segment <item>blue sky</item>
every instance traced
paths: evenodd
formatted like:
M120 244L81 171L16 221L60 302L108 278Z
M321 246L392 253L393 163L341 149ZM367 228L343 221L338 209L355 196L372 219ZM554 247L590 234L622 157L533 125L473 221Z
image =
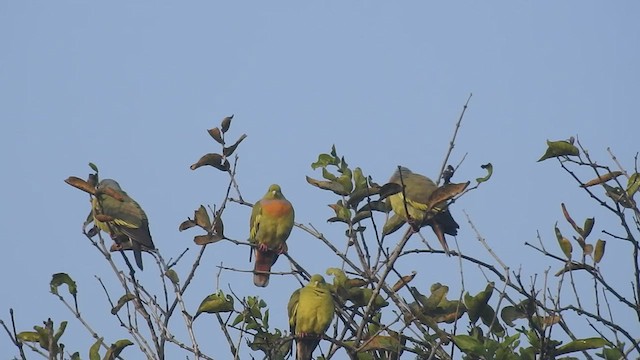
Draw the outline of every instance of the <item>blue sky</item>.
M200 205L221 202L228 179L213 169L188 170L203 153L219 150L205 131L227 115L235 114L230 136L249 135L239 148L238 182L247 201L259 199L271 183L278 183L296 208L296 221L313 225L340 244L344 228L326 222L336 198L305 183L304 175L320 177L309 165L335 144L339 153L379 182L387 180L398 163L433 177L437 175L456 120L469 94L473 93L452 158L454 165L467 153L455 179L462 181L483 175L480 165L491 161L496 171L491 181L458 201L451 210L462 226L458 240L462 250L488 260L461 211L465 210L494 250L516 270L520 265L526 278L555 266L522 243L535 240L537 230L549 249L557 249L552 224L562 219L559 202L566 202L577 219L596 216L596 232L618 223L590 201L554 161L535 163L545 149L545 140L577 136L598 162L609 163L608 146L631 171L640 127L635 106L640 94L640 26L637 20L640 4L633 1L616 2L615 6L600 1L532 2L408 2L393 5L376 2L196 2L142 1L101 3L89 2L1 1L0 12L0 156L4 169L0 208L0 236L5 242L0 263L5 290L0 298L0 318L8 320L8 308L15 308L20 329L25 330L50 316L57 322L70 319L67 344L85 356L92 339L48 291L51 273L67 272L78 282L82 313L110 342L126 336L107 313L108 305L95 276L110 280L111 271L79 231L89 208L86 196L62 182L68 175L87 176L89 161L98 164L102 176L114 178L147 210L155 243L167 259L191 248L178 270L183 277L198 249L191 240L195 232L178 232L176 227ZM226 242L209 247L186 304L194 311L202 298L215 290L218 264L249 270L247 249ZM253 287L250 275L223 272L220 278L224 290L229 282L238 295L260 294L272 305L272 326L285 327L284 307L295 281L277 276L266 290ZM314 273L339 264L315 239L296 228L289 240L290 253ZM421 259L403 264L405 271L418 270L417 285L445 282L460 291L458 261L434 256L427 266ZM224 219L228 237L247 239L250 209L230 203ZM195 324L206 351L220 358L227 357L217 325L210 317ZM610 240L603 264L605 275L628 274L625 245ZM466 279L467 291L476 292L485 287L483 277ZM13 354L7 336L0 336L1 352ZM142 279L157 283L158 276L149 270ZM274 270L287 271L287 263L280 259ZM463 265L467 272L477 272L470 264Z

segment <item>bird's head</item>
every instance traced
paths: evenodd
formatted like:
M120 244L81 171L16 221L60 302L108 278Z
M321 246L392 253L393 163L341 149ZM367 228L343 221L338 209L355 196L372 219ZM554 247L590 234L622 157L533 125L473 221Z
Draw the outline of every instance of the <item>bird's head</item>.
M396 170L392 176L389 182L393 182L400 183L400 175L402 172L402 176L404 179L407 175L412 174L412 172L409 168L401 166L398 168L396 168Z
M324 277L318 274L316 274L312 276L309 281L309 284L314 287L318 287L325 284L326 283Z
M100 182L97 187L98 190L104 190L108 188L115 190L121 191L122 190L120 186L115 180L111 179L105 179L101 181Z
M266 195L266 198L274 199L278 199L283 198L283 197L280 186L276 184L271 184Z

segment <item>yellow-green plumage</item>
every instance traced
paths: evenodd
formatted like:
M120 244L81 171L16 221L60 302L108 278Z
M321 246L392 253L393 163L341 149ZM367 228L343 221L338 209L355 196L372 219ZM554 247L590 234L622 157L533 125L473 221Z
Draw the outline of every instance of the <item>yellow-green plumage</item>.
M400 184L405 186L404 190L405 197L402 192L393 195L388 198L389 203L393 211L411 224L416 232L420 227L428 225L431 226L435 233L445 252L449 253L449 249L443 234L448 234L453 236L457 235L457 230L459 226L448 211L446 201L435 205L429 210L428 202L431 195L438 187L432 180L425 176L411 172L408 168L402 167L391 176L390 182Z
M139 204L125 193L116 181L111 179L105 179L100 182L97 187L96 195L92 200L92 212L95 225L100 229L108 233L117 244L130 243L133 250L136 263L140 269L143 269L141 250L143 247L147 249L155 249L149 229L147 216ZM118 199L106 193L107 189L116 194ZM109 219L108 221L99 221L101 215Z
M250 234L249 241L257 246L254 251L255 255L254 276L254 285L262 287L267 287L269 280L269 275L272 265L276 262L278 255L288 251L285 243L291 232L294 224L294 210L291 204L284 196L279 185L274 184L269 187L267 192L262 199L255 203L253 207L250 222Z
M292 334L294 334L296 341L296 360L310 360L313 352L319 343L320 340L330 325L333 319L335 310L332 296L328 285L321 275L316 274L312 276L308 284L304 287L295 291L289 300L288 307L289 322Z

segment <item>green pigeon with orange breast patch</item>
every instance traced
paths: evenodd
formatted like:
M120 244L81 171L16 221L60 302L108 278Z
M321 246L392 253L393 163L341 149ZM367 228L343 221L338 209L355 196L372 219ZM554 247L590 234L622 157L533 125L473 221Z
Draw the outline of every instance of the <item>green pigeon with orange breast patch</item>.
M274 184L269 187L267 192L262 199L255 203L253 207L250 222L250 234L249 241L256 246L253 251L255 255L254 274L254 285L261 287L266 287L269 282L269 273L273 264L276 262L279 255L287 251L286 241L290 234L294 224L294 210L292 205L284 196L279 185Z

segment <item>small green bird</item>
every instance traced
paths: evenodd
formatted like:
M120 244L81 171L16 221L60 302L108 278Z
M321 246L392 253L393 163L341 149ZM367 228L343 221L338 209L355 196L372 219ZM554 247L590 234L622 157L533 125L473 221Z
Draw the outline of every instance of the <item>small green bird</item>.
M396 170L389 182L400 184L404 183L405 187L404 192L406 196L406 209L403 194L404 193L400 192L389 197L388 200L393 211L407 221L415 231L426 225L431 226L445 252L449 255L449 249L444 234L456 236L459 226L447 208L446 202L438 203L429 210L428 207L428 201L431 194L437 189L437 185L428 177L414 173L405 167L400 167L400 169Z
M142 256L142 249L149 250L155 249L149 229L148 219L145 213L138 203L126 194L115 180L109 179L103 179L98 185L96 189L96 195L92 200L92 213L95 225L101 230L109 233L116 244L129 244L133 251L136 264L141 270L143 269Z
M294 224L294 210L291 203L286 199L282 193L279 185L274 184L269 187L268 191L263 198L254 204L252 211L250 222L250 235L249 239L250 243L257 245L254 251L255 255L254 276L254 285L261 287L266 287L269 282L269 274L279 255L287 251L286 241L290 234Z
M304 287L293 292L287 307L291 332L294 336L296 340L296 360L311 360L313 352L318 345L322 337L332 322L335 312L333 299L330 291L329 286L321 275L315 274L311 278L308 284Z

